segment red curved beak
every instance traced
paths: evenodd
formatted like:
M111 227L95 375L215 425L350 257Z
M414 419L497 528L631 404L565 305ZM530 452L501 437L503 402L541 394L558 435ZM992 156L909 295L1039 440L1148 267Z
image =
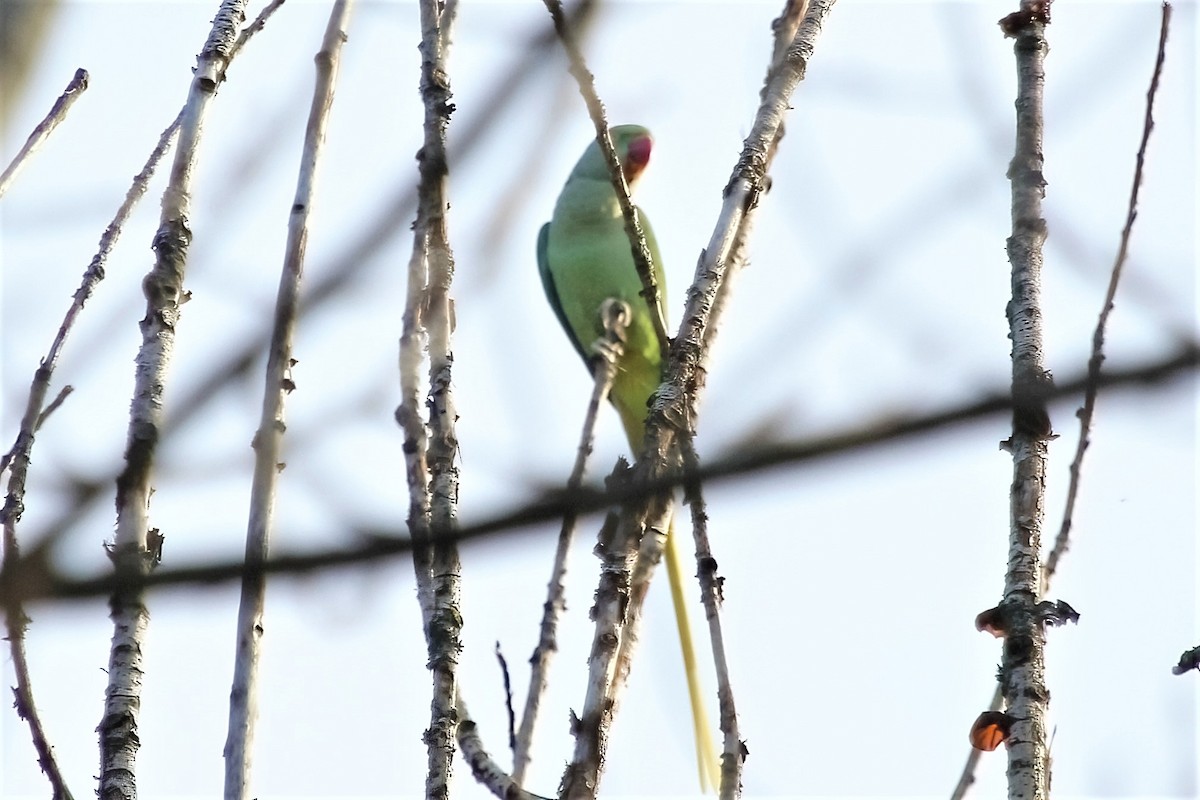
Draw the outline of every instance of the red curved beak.
M649 160L652 147L652 139L648 136L644 136L630 141L625 171L627 180L633 180L645 167Z

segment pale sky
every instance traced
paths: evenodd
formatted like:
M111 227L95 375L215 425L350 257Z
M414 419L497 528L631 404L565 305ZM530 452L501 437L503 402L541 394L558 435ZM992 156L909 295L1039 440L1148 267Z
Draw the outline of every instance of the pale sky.
M843 2L834 8L801 88L757 223L750 267L738 277L704 393L699 450L713 459L749 436L794 441L898 414L946 408L1007 384L1008 206L1015 78L1012 48L994 23L1017 3ZM744 739L746 796L947 797L968 754L967 732L991 695L1001 644L973 628L974 615L1001 599L1012 462L998 447L1010 422L1000 417L903 442L709 487L710 535L725 583L724 625ZM1181 651L1200 643L1197 615L1197 396L1195 378L1101 395L1070 549L1051 593L1082 612L1081 624L1049 633L1048 662L1055 794L1073 797L1184 797L1197 795L1197 678L1169 673ZM468 155L451 163L450 231L456 258L455 376L462 450L461 519L478 520L566 481L591 383L545 302L534 264L534 239L592 128L558 53L522 82L508 108ZM39 68L4 132L0 160L6 163L79 66L91 71L90 89L0 203L0 449L14 437L29 381L128 182L180 106L217 3L66 2ZM410 564L400 559L367 569L270 583L253 793L261 798L421 796L430 691ZM167 400L168 417L230 350L269 325L312 78L329 4L291 0L238 58L215 102L199 157L188 287ZM626 0L605 6L585 50L612 120L650 126L657 144L637 200L653 221L667 269L672 327L754 113L780 2L657 3ZM1056 2L1046 86L1047 249L1044 288L1047 366L1062 379L1083 371L1125 212L1160 20L1157 2ZM396 358L412 213L407 210L345 291L300 322L275 550L341 543L348 523L402 527L407 505L398 428ZM352 20L310 232L306 282L328 276L390 203L415 182L420 123L415 3L363 2ZM1196 5L1177 3L1133 245L1108 335L1108 366L1132 366L1197 333ZM158 176L123 237L62 358L56 381L76 388L37 440L21 538L28 547L69 504L72 480L110 481L119 470L151 242L164 178ZM214 797L221 789L237 589L151 592L138 777L145 798ZM164 442L150 521L167 535L165 561L172 567L241 553L262 379L260 362ZM489 750L508 767L502 685L492 649L500 642L521 704L558 525L464 549L464 688ZM638 662L615 726L602 793L633 798L697 792L687 699L665 584L652 588ZM110 626L104 601L32 606L28 645L37 703L76 797L93 791ZM452 154L531 36L550 24L542 3L462 2L452 53ZM583 704L596 519L586 519L576 541L565 621L527 788L552 795L571 752L567 714ZM7 707L0 715L0 796L46 797L25 724ZM114 516L109 488L67 532L57 554L72 572L100 571ZM1078 430L1074 400L1054 405L1046 536L1057 532ZM602 476L625 447L615 414L605 413L591 476ZM972 798L1004 793L1005 755L986 754ZM457 797L488 797L459 764Z

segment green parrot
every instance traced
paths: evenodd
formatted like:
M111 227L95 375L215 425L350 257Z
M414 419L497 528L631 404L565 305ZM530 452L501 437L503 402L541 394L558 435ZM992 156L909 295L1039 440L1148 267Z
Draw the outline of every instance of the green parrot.
M538 268L549 303L580 356L588 363L594 355L591 345L604 335L600 308L609 298L624 301L632 312L609 400L619 413L631 448L636 455L642 446L649 400L662 381L662 357L649 306L641 294L643 286L634 263L619 204L599 145L593 140L575 166L557 200L551 221L541 228L537 245ZM700 782L704 791L719 786L719 772L701 693L694 650L683 593L683 574L679 538L671 524L665 555L692 710ZM611 127L610 135L631 193L647 165L653 142L649 130L636 124ZM662 265L653 231L645 214L638 210L659 291L660 308L665 284Z

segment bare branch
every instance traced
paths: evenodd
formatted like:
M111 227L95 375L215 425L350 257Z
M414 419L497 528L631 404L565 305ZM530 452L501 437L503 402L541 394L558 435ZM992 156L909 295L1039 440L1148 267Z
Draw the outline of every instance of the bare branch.
M717 575L718 562L712 555L707 526L708 518L700 484L696 482L685 483L685 498L690 506L698 577L709 630L711 649L717 680L720 716L720 728L724 736L719 792L720 800L732 800L742 795L742 775L746 751L741 737L720 616L720 608L724 600L725 579ZM687 472L697 472L700 462L690 439L683 439L683 466Z
M1080 421L1080 434L1074 458L1070 467L1070 479L1061 526L1053 547L1041 570L1040 591L1042 596L1048 592L1059 562L1068 549L1084 454L1090 443L1090 430L1097 395L1102 384L1101 365L1104 359L1103 345L1108 316L1112 308L1120 276L1126 257L1136 211L1137 200L1142 180L1142 170L1149 136L1153 126L1152 109L1165 57L1165 46L1170 17L1170 5L1164 2L1162 24L1155 66L1148 93L1142 139L1139 147L1125 226L1121 234L1120 245L1111 272L1105 300L1093 337L1093 348L1083 388L1085 401L1077 414ZM958 782L951 795L951 800L962 800L975 780L974 774L982 752L972 747ZM988 711L998 711L1003 705L1003 686L997 683Z
M49 382L67 338L78 316L100 282L104 279L107 260L134 208L144 195L160 161L172 145L177 135L183 115L183 109L162 133L139 173L134 178L123 202L99 240L98 249L87 268L49 351L42 361L42 368L36 374L31 392L46 392L44 388L37 388L40 381ZM236 55L253 34L262 28L271 15L285 0L273 0L260 14L253 24L242 33L231 55ZM82 503L93 498L109 485L106 480L86 485L81 493ZM52 412L69 387L65 387L43 413L42 418ZM64 525L52 525L54 538L66 532ZM0 473L7 465L7 460L0 462Z
M141 324L143 339L136 361L135 382L125 457L126 465L117 482L117 527L111 555L117 575L145 575L158 560L162 538L150 532L148 514L153 469L163 416L164 392L183 295L183 284L191 235L189 224L192 179L205 117L225 72L243 22L246 0L224 0L216 13L210 34L199 56L180 125L179 145L162 202L160 225L154 239L155 265L142 283L148 306ZM136 797L136 754L140 745L137 730L142 674L142 644L149 619L141 590L117 590L110 600L114 627L104 714L99 726L101 748L99 794L107 800Z
M448 239L446 213L449 207L447 185L446 131L452 111L450 84L445 62L445 48L450 38L444 27L443 10L438 0L422 0L419 4L422 35L420 89L424 104L424 143L417 157L420 175L414 238L422 240L428 278L424 309L427 319L430 366L428 403L430 435L428 449L431 536L428 548L432 582L432 607L426 625L429 665L434 677L430 727L425 737L428 749L427 800L447 800L458 722L458 661L461 650L461 566L456 543L448 534L456 528L458 485L456 421L451 369L452 302L449 292L453 275L453 256Z
M262 30L269 19L287 0L270 0L263 8L253 21L242 29L231 55L235 56L247 42Z
M0 198L4 195L17 175L28 161L45 142L53 131L65 118L71 107L87 88L89 75L85 69L79 68L76 72L64 91L55 102L47 115L35 128L23 146L6 169L0 175Z
M759 446L702 464L697 473L670 473L646 482L582 488L576 493L554 492L521 507L445 533L459 543L555 520L572 510L580 514L638 502L689 482L708 483L787 465L800 465L835 455L887 444L1013 411L1012 399L1007 391L986 393L981 400L921 415L888 414L876 424L828 434L819 438ZM105 595L119 589L212 584L239 578L247 569L242 559L183 567L162 568L143 576L114 576L108 573L80 578L66 578L52 568L49 551L42 542L12 565L12 572L0 580L0 604L17 601L86 599ZM353 530L363 541L355 546L271 557L261 568L268 574L302 574L329 568L376 563L391 556L410 553L414 544L397 531L360 527ZM1108 371L1101 376L1101 387L1148 389L1159 382L1200 367L1200 343L1193 343L1171 356L1129 369ZM1073 397L1083 392L1088 376L1084 375L1058 382L1046 399Z
M719 614L723 596L724 579L716 576L717 562L712 555L707 532L707 519L700 483L686 485L686 492L691 510L697 574L709 627L710 641L717 679L721 729L724 736L719 792L722 800L730 800L741 795L745 749L741 739ZM748 210L739 227L730 251L727 273L714 298L710 323L703 338L697 385L701 385L707 373L707 362L735 277L747 263L750 237L753 226L753 210ZM785 6L773 23L773 50L759 100L765 100L772 80L786 57L789 45L793 40L807 10L808 0L786 0ZM782 119L767 149L764 176L768 172L785 132L785 125ZM683 454L684 471L694 472L699 466L699 458L689 439L684 439ZM698 392L693 392L690 416L698 414ZM668 559L678 551L668 548ZM703 749L698 737L697 748Z
M1009 546L1002 604L1008 623L1001 665L1001 684L1008 716L1014 720L1007 744L1009 799L1045 800L1048 795L1049 769L1045 720L1048 695L1045 683L1044 628L1033 611L1040 598L1040 552L1044 515L1047 445L1052 432L1045 402L1046 389L1051 382L1044 366L1041 297L1042 248L1047 233L1041 209L1046 183L1043 174L1043 116L1044 60L1048 47L1044 32L1049 20L1049 2L1026 2L1002 24L1006 36L1013 36L1017 68L1016 151L1008 172L1012 189L1012 233L1006 244L1011 268L1012 297L1007 306L1012 350L1013 432L1006 445L1013 457Z
M19 717L27 722L39 764L50 783L54 800L73 800L50 744L35 702L25 646L25 630L29 621L20 598L7 598L4 607L6 632L16 683L13 688L14 704ZM11 468L5 502L0 511L0 526L2 530L2 554L0 558L0 574L6 586L17 570L20 556L16 525L24 511L24 498L34 434L41 420L40 412L50 380L41 376L50 370L43 364L35 378L22 421L17 441L11 453Z
M254 439L255 461L245 553L247 565L260 565L268 559L278 478L283 465L282 442L285 429L285 397L296 387L291 377L293 339L308 235L308 224L314 200L316 181L336 85L341 49L347 37L346 30L353 4L352 0L336 0L331 10L321 49L317 54L315 88L307 124L296 191L290 214L285 254L275 306L274 323L265 376L263 400L259 427ZM258 709L258 668L262 642L266 583L264 573L249 571L243 577L238 617L233 684L231 691L227 739L225 749L225 800L243 800L249 793L254 735Z

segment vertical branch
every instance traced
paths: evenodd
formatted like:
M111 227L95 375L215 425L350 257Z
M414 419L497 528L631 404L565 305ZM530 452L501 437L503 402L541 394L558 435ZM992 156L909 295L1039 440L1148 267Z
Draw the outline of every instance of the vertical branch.
M4 195L17 175L31 157L44 143L53 131L65 118L71 107L87 88L89 75L85 69L79 68L76 72L64 91L58 98L45 118L37 125L11 163L0 175L0 198Z
M423 627L426 637L433 610L432 561L429 526L430 496L427 428L420 412L421 374L428 337L423 321L423 310L428 289L428 272L425 254L425 235L417 230L408 266L406 298L399 349L399 370L401 401L395 412L395 418L404 435L403 450L405 458L409 505L407 524L413 543L413 562Z
M1137 213L1137 203L1146 151L1153 124L1153 107L1165 58L1165 49L1171 14L1171 4L1163 3L1159 40L1155 64L1148 92L1141 140L1137 154L1127 213L1104 302L1093 334L1092 351L1088 364L1084 403L1077 415L1080 421L1080 434L1070 471L1070 478L1061 525L1053 547L1040 572L1040 596L1048 592L1059 562L1068 549L1069 538L1080 481L1083 457L1090 442L1089 432L1100 385L1104 338L1109 314L1112 308ZM950 800L962 800L975 779L974 773L982 751L972 747ZM1002 682L996 688L988 710L997 711L1003 706L1007 684ZM1028 17L1019 12L1000 21L1007 35L1010 26L1022 24ZM1047 787L1048 781L1049 757L1047 753Z
M117 481L117 527L110 553L117 575L141 576L150 570L161 552L161 536L149 529L148 508L158 439L163 418L163 396L183 294L183 282L191 234L189 223L192 178L205 116L226 69L244 19L245 0L224 0L215 16L209 37L200 53L181 122L178 147L169 182L163 196L160 225L154 239L155 265L142 283L148 306L140 324L143 340L136 359L135 382L125 456L126 465ZM104 713L98 728L100 743L99 796L105 800L136 798L136 754L140 744L137 731L142 675L142 645L149 620L142 589L123 587L110 596L111 616L114 625Z
M596 797L606 754L608 737L615 713L618 658L627 619L632 570L637 555L636 542L631 533L637 531L639 520L626 521L624 511L619 519L614 513L608 516L600 533L596 551L601 561L601 572L592 612L595 630L588 660L589 672L582 715L572 718L572 732L576 740L573 757L564 774L560 795L565 800L582 800ZM646 518L652 517L665 527L663 522L670 514L669 496L658 495L658 504L644 513ZM617 488L611 483L629 481L630 470L622 470L610 478L610 489Z
M292 348L312 203L337 77L341 50L346 38L346 28L353 4L352 0L336 0L332 8L321 48L315 57L316 79L305 136L294 201L292 205L266 369L260 424L254 439L255 460L245 554L247 568L242 580L227 738L225 749L225 800L242 800L248 795L258 698L258 666L263 633L266 577L261 568L268 557L279 471L283 468L282 441L286 428L284 410L286 395L296 387L291 378Z
M1013 37L1017 69L1016 147L1009 171L1012 199L1012 233L1006 244L1011 267L1012 296L1007 308L1012 348L1013 433L1007 444L1013 458L1008 562L1002 603L1006 624L1000 679L1008 715L1014 721L1008 741L1008 782L1010 799L1044 800L1048 795L1049 769L1045 721L1048 699L1044 671L1044 627L1034 611L1040 596L1040 552L1044 513L1047 444L1051 431L1044 395L1051 383L1044 366L1041 292L1042 249L1047 233L1041 207L1045 191L1043 141L1044 58L1048 50L1045 29L1049 22L1049 3L1023 0L1020 10L1000 23L1006 35Z
M430 362L428 406L430 433L428 451L431 546L428 551L432 583L431 608L426 629L430 668L433 674L431 723L425 737L428 750L427 799L447 799L459 716L456 711L458 658L461 651L461 568L456 544L449 536L456 524L458 492L457 445L451 364L452 303L449 292L453 275L453 256L449 245L446 220L448 172L446 156L446 131L453 108L445 58L449 34L443 27L443 8L437 0L422 0L419 4L422 33L420 89L424 105L424 143L418 155L420 181L415 236L423 242L428 274L427 308Z

